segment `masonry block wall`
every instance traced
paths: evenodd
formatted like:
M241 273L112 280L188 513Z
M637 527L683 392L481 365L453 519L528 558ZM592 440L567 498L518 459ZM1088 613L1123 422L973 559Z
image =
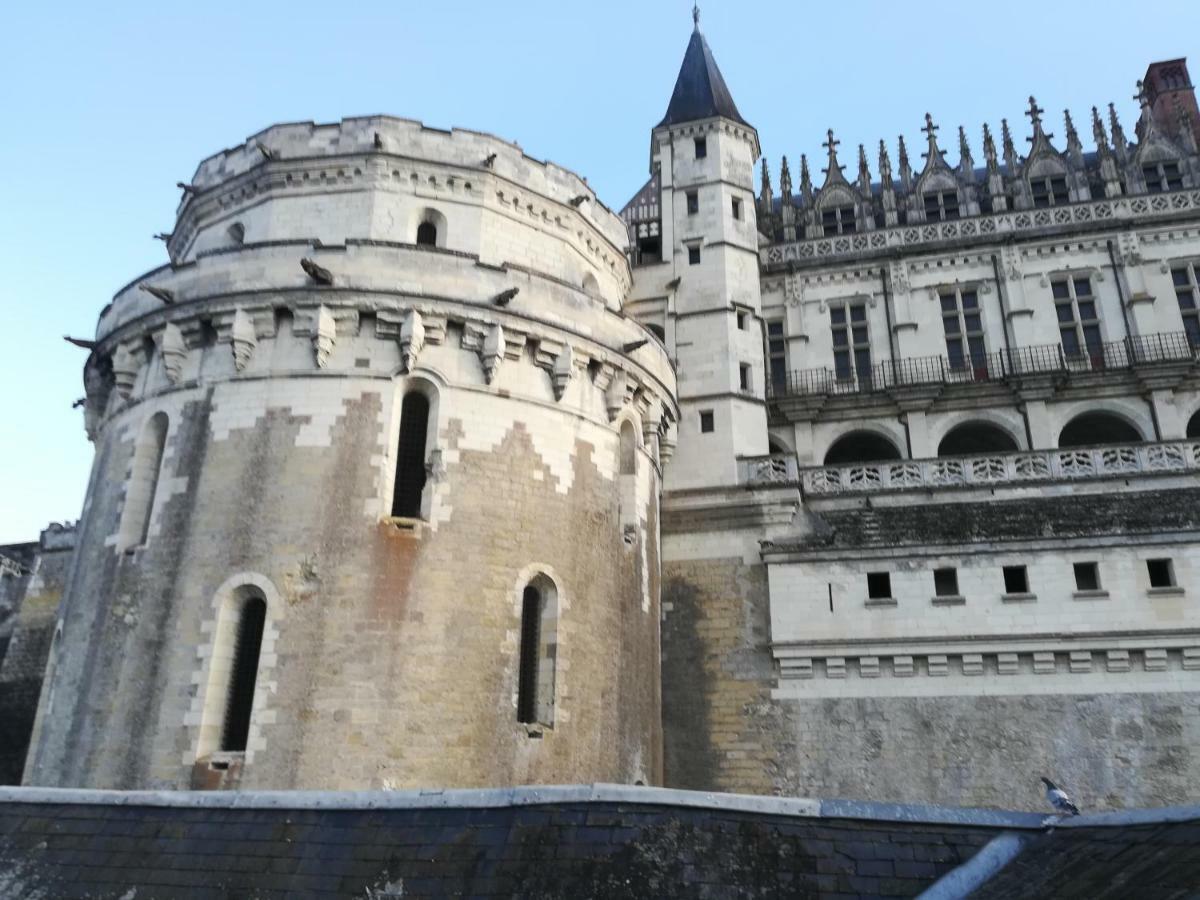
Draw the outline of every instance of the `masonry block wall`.
M436 222L447 245L352 243L364 200L310 188L303 202L336 206L345 216L342 255L320 257L324 282L301 267L302 254L270 240L189 256L228 216L228 173L206 162L197 181L206 186L180 215L198 237L178 251L187 260L152 276L177 302L145 309L146 292L127 288L105 312L87 376L96 461L79 536L78 562L65 598L62 639L52 659L27 782L113 788L215 786L346 789L599 781L661 783L658 498L675 415L672 373L661 345L619 311L628 265L606 236L616 229L607 210L578 212L558 183L575 177L536 167L517 187L571 221L608 276L579 283L580 253L562 245L535 269L485 264L476 249L487 234L455 230L454 210ZM232 753L221 740L238 650L228 620L247 590L266 603L246 747ZM518 722L524 589L533 581L553 585L553 641L539 667L551 673L538 722ZM430 150L421 131L406 149L492 192L505 168L485 153L512 154L511 146L478 136L436 137ZM419 511L393 509L396 481L417 476L399 461L404 398L415 390L429 404L428 435L418 451ZM344 161L287 160L283 153L261 172L265 191L288 192L308 168ZM141 538L123 526L135 505L148 504ZM157 461L157 480L147 490L137 481L148 453ZM160 448L144 437L161 416L169 423ZM411 179L403 177L395 196L378 201L405 204Z

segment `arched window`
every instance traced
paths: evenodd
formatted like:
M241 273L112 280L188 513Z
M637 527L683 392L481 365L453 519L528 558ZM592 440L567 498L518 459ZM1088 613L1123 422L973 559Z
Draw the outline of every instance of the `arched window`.
M901 458L900 452L890 440L873 432L855 431L840 437L827 451L824 461L824 465L840 465L873 461L897 460Z
M1110 444L1143 442L1143 437L1132 425L1115 415L1105 412L1088 412L1074 417L1061 431L1058 444L1060 448L1077 447Z
M227 234L230 240L233 245L243 245L245 238L245 228L243 224L239 222L235 222L227 228Z
M237 618L235 639L225 707L225 715L219 750L226 752L244 752L247 748L266 613L266 602L262 595L253 588L247 588L244 592Z
M392 512L392 517L419 518L422 512L422 499L426 481L426 450L430 412L430 404L426 396L418 390L410 390L405 394L402 404L396 464Z
M582 290L586 293L593 296L598 295L600 290L598 281L593 273L589 272L583 276L582 283Z
M620 475L636 475L636 459L637 443L635 430L632 422L625 420L620 429Z
M940 442L937 453L939 457L1016 451L1020 448L1010 434L998 426L981 422L965 422L951 429Z
M546 575L538 575L524 588L522 598L520 652L518 682L518 722L525 724L540 724L548 726L553 724L557 641L558 599L555 584Z
M437 246L437 225L429 221L424 221L418 225L416 236L416 242L418 245L431 246Z
M1197 411L1190 419L1187 426L1186 435L1189 438L1200 438L1200 411Z
M119 532L121 549L130 550L145 543L148 537L149 529L168 429L168 416L160 412L153 415L143 428L135 445L133 461L126 490L124 508Z

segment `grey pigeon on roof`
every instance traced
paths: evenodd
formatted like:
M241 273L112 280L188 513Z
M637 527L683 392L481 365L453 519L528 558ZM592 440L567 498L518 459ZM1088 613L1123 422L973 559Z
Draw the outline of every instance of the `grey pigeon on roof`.
M1048 801L1059 813L1075 816L1080 814L1078 807L1073 803L1068 794L1043 775L1040 780L1046 785L1046 797Z

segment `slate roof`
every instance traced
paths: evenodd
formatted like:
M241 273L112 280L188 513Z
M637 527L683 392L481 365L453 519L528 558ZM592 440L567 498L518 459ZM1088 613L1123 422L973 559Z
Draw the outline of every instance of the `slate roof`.
M1036 814L713 794L608 785L476 791L339 793L292 792L134 793L16 788L0 789L0 896L7 898L264 898L304 897L411 898L447 896L581 898L911 897L931 888L947 898L996 884L996 897L1101 897L1129 867L1152 859L1156 872L1139 883L1142 897L1178 897L1200 880L1196 844L1200 808L1178 810L1164 819L1152 812L1130 827L1123 817L1085 817L1053 830ZM1066 864L1077 882L1049 877ZM1047 887L1004 894L1022 883Z
M660 127L721 116L751 127L740 114L707 43L697 25L691 36L665 117L656 127Z

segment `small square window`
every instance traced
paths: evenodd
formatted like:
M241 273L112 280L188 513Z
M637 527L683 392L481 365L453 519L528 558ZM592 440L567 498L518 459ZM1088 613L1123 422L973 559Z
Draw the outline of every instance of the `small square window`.
M698 192L694 191L689 191L686 193L687 215L696 215L699 211Z
M890 573L886 572L873 572L867 574L868 596L871 599L891 599Z
M1074 563L1074 573L1078 591L1096 591L1100 590L1098 563L1094 562Z
M742 216L742 201L738 198L732 198L732 215L735 220L741 220Z
M747 364L739 364L739 382L741 391L751 391L751 367Z
M1020 565L1003 567L1004 588L1006 594L1024 594L1029 593L1029 584L1026 566Z
M748 326L748 313L739 310L736 314L737 329L742 330L747 330Z
M707 145L706 138L701 137L694 139L695 158L698 159L706 158L707 154Z
M700 263L701 259L700 247L697 245L690 245L688 248L688 259L689 265L697 265Z
M1150 588L1176 587L1172 561L1168 559L1151 559L1147 561Z
M715 430L714 417L713 411L709 410L700 411L700 429L701 433L711 433Z
M935 594L938 596L957 596L959 593L956 568L940 568L934 570L934 576Z

